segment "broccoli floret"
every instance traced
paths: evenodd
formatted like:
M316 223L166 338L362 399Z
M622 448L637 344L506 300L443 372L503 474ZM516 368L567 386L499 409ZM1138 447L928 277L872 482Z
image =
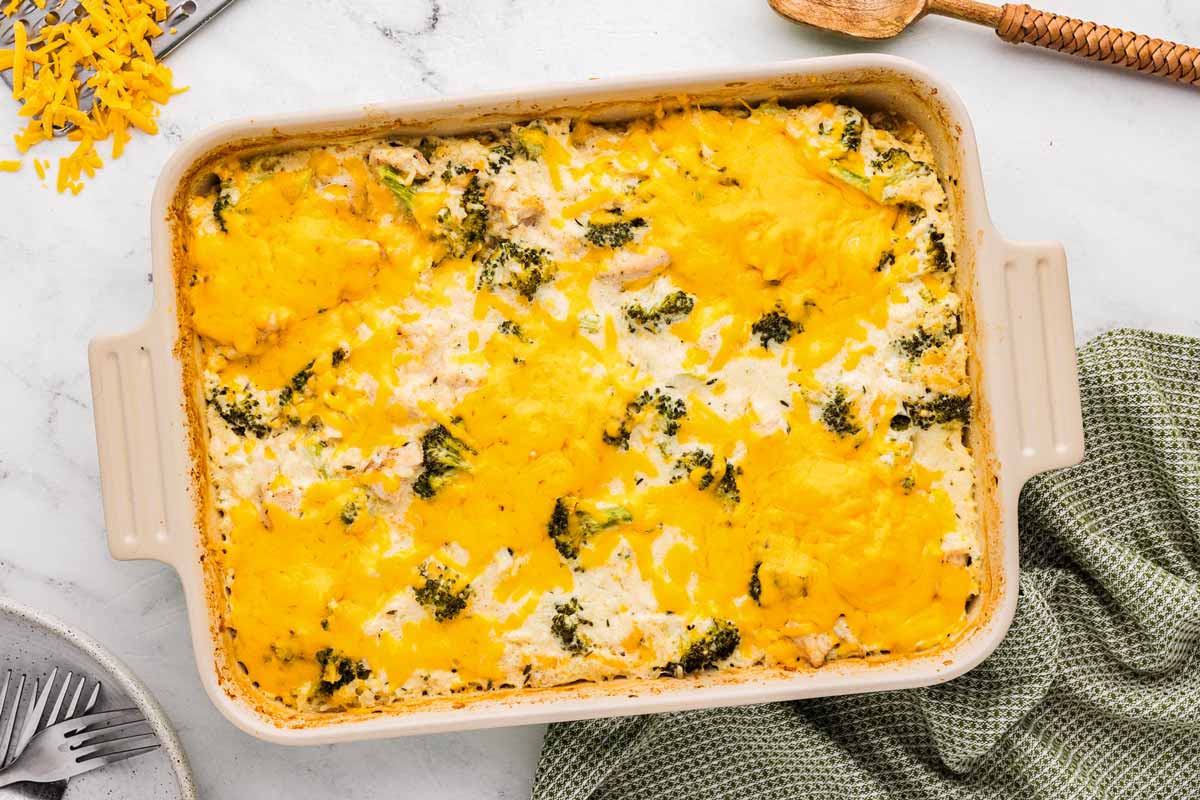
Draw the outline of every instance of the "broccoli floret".
M889 267L895 264L896 258L893 250L887 250L882 253L876 266L874 271L882 272Z
M432 162L438 149L440 148L441 142L439 139L432 137L423 137L415 147L427 161Z
M501 143L492 147L489 152L488 159L488 170L492 173L497 173L506 166L512 163L515 156L515 151L512 145L507 143Z
M227 186L223 182L219 188L218 195L213 205L212 212L214 218L219 228L223 233L228 231L225 215L233 206L232 196Z
M697 470L703 470L698 475L695 482L698 488L703 491L709 488L716 479L712 469L714 462L712 454L702 449L695 449L683 453L673 466L672 483L689 478Z
M664 326L672 324L684 318L693 311L695 299L681 290L667 295L661 302L649 309L635 303L625 306L623 310L629 322L629 331L634 331L639 327L649 330L656 331Z
M404 183L401 176L393 168L386 166L381 166L378 171L380 182L391 191L405 208L411 210L415 192L411 186Z
M459 200L463 216L461 220L457 219L444 207L437 217L440 227L438 237L446 242L449 254L454 257L462 258L483 244L486 236L489 215L484 194L484 188L477 171L467 169L472 175ZM452 178L452 169L448 167L442 179Z
M753 334L759 337L763 348L768 349L772 341L782 344L789 340L795 334L803 330L802 326L799 322L795 322L788 317L781 306L777 306L774 310L768 312L752 325L751 329Z
M579 508L579 502L577 498L566 496L557 499L547 527L549 535L559 553L565 558L572 559L577 557L583 544L592 536L604 530L631 522L633 517L627 509L619 507L600 510L595 513Z
M821 414L821 421L829 430L841 436L853 435L861 430L854 417L854 408L847 398L844 389L838 386L824 407Z
M925 216L926 212L921 206L914 203L905 202L897 205L897 208L906 215L910 224L915 224Z
M923 429L927 429L936 424L945 424L956 421L969 425L971 412L971 395L961 396L938 394L929 399L905 404L907 414L912 423ZM891 425L895 428L896 422L895 417Z
M251 433L258 438L264 438L271 430L264 420L257 400L252 396L248 395L240 399L225 386L215 388L208 398L208 402L236 435L242 438Z
M475 450L457 438L444 426L439 423L422 435L421 440L423 469L413 485L414 493L425 499L430 499L460 470L470 469L467 454L474 454Z
M436 621L442 622L455 618L464 610L471 595L471 586L462 582L460 577L435 562L429 566L423 565L417 569L424 583L413 588L414 598L431 613Z
M706 633L692 642L685 648L678 661L669 662L660 669L664 676L676 676L680 674L690 674L705 669L712 668L733 655L740 643L740 634L737 627L732 621L713 619Z
M353 524L357 518L360 510L358 505L355 501L350 501L345 504L342 509L339 516L342 523L348 526Z
M312 377L313 371L314 361L310 360L307 364L294 374L287 384L280 390L279 399L279 403L282 405L290 402L296 393L300 393L304 391L308 381Z
M684 453L673 465L672 483L687 479L691 480L701 492L712 489L718 497L730 504L740 503L740 490L737 484L737 476L742 473L741 467L727 460L723 460L723 471L718 479L714 466L715 462L712 454L702 449L694 449Z
M762 565L762 561L758 561L754 565L748 585L748 594L756 604L761 605L761 599L762 585L759 571Z
M921 326L914 333L906 337L896 340L895 344L896 348L911 360L915 360L928 350L939 346L943 343L942 338L927 331Z
M737 476L742 473L742 468L727 461L725 463L725 470L716 488L717 495L729 503L735 504L740 502L740 490L737 484Z
M500 284L515 291L527 300L531 300L541 286L555 276L553 266L546 258L547 252L540 247L527 247L512 241L503 241L489 254L479 272L479 289L496 287L500 275L506 276Z
M948 271L954 263L954 255L948 252L944 241L945 235L935 228L931 228L930 235L930 240L927 251L932 267L937 271Z
M592 622L580 616L582 608L577 598L572 597L567 603L556 604L555 609L556 613L552 619L550 629L565 651L575 656L586 654L591 648L591 641L578 630L582 626L591 626Z
M646 221L640 217L635 217L628 220L622 220L605 223L589 223L585 233L585 240L598 247L611 248L619 248L634 240L635 230L646 226Z
M336 652L331 648L323 648L315 653L315 659L321 669L320 678L315 688L316 693L321 696L328 696L357 679L364 680L370 677L371 671L363 660L356 661L342 654Z
M861 147L863 132L863 120L859 117L855 116L846 118L841 137L841 143L848 150L857 151Z
M529 160L536 160L541 157L543 149L539 134L546 135L546 130L540 122L535 122L523 128L518 128L513 131L515 153Z
M914 160L906 150L899 148L893 148L886 151L871 162L876 174L886 174L890 183L903 181L919 175L929 174L933 171L927 163Z
M554 275L553 265L547 260L547 251L541 248L527 247L508 240L499 243L484 261L479 274L477 288L494 287L501 275L506 276L501 285L511 288L530 301L540 286L549 281Z
M331 353L331 365L336 368L349 356L349 352L345 347L340 347Z
M498 331L506 335L512 336L522 342L527 343L531 341L525 335L523 330L519 324L510 320L503 320L498 327Z
M603 442L627 450L633 429L645 409L652 408L660 419L659 426L664 435L673 436L678 433L680 422L688 413L684 401L656 388L653 392L647 390L642 392L633 400L627 403L624 415L615 425L611 424L603 433Z

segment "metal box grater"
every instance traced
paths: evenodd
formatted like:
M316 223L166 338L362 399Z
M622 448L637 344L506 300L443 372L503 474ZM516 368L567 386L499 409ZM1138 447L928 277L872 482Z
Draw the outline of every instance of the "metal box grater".
M152 49L158 59L166 56L193 33L226 7L234 0L187 0L170 5L166 21L159 23L165 32L152 40ZM24 22L29 36L33 37L47 24L53 24L70 15L81 16L87 13L78 0L46 0L42 9L32 0L21 0L14 16L0 16L0 48L11 48L15 42L14 23L18 20ZM12 69L4 69L0 74L6 84L11 88L13 80ZM90 104L90 91L86 96L81 92L80 105ZM6 6L8 0L0 0Z

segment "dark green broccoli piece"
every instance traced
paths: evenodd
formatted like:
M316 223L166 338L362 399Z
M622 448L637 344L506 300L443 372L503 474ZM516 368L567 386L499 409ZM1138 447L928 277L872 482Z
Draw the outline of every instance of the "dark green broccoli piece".
M889 424L890 428L895 431L900 432L907 430L910 426L912 422L911 418L905 413L897 413L892 418Z
M405 208L411 210L413 200L415 192L411 186L404 183L400 175L393 168L386 166L381 166L378 170L380 182L391 191Z
M542 154L543 146L540 142L534 141L534 137L529 135L529 131L539 131L546 134L546 128L539 122L534 122L525 127L515 129L513 133L513 141L515 153L529 160L538 160Z
M336 368L349 356L349 352L345 347L340 347L331 353L331 365Z
M435 155L441 144L439 139L432 137L423 137L415 147L428 162L433 162Z
M470 469L467 454L474 454L475 450L457 438L444 426L439 423L422 435L421 439L422 455L422 470L413 485L414 493L425 499L430 499L460 470Z
M619 248L631 242L635 235L635 230L646 226L646 221L640 217L635 217L628 220L622 220L605 223L589 223L585 233L585 239L595 246L607 248Z
M538 288L552 278L554 273L553 267L547 259L547 251L540 248L527 247L508 240L501 242L492 250L484 261L479 274L477 288L493 288L502 274L506 276L501 285L512 288L528 300L532 299Z
M463 216L461 220L457 219L444 207L439 214L437 220L440 226L438 237L446 242L450 255L460 258L473 251L483 244L486 236L489 214L485 199L484 187L476 170L469 170L465 172L472 172L471 177L459 200ZM452 169L448 167L446 172L450 173ZM444 173L443 178L449 179Z
M355 501L350 501L344 505L340 513L339 517L342 523L348 526L353 524L357 518L360 510L358 505Z
M897 349L910 359L915 361L927 350L940 346L943 342L941 337L926 331L923 327L919 327L914 333L906 337L896 340L895 345Z
M631 522L633 517L628 510L620 507L605 509L594 514L578 507L579 503L577 498L566 496L557 499L547 527L549 535L559 553L565 558L572 559L577 557L584 543L591 537L601 531Z
M748 594L755 603L761 605L761 596L762 586L759 571L762 565L762 561L758 561L754 565L749 582L748 589Z
M492 147L489 152L488 159L488 170L492 173L497 173L506 166L512 163L515 156L515 151L512 145L507 143L501 143Z
M363 660L357 661L336 652L331 648L323 648L315 653L315 659L321 669L320 678L315 688L316 693L321 696L328 696L357 679L364 680L370 677L371 671Z
M771 311L766 313L751 326L752 334L759 336L763 349L768 349L772 341L781 344L786 342L794 335L804 329L799 322L791 321L780 305Z
M725 470L716 488L717 495L729 503L735 504L740 502L740 490L737 484L737 476L742 473L742 468L727 461L725 463Z
M263 419L262 412L256 399L249 395L239 399L228 387L221 386L213 390L207 401L235 434L242 438L251 433L258 438L264 438L271 430Z
M878 262L875 268L875 271L882 272L890 266L895 264L896 258L893 250L887 250L882 253Z
M853 405L848 401L844 389L838 386L824 407L821 414L821 421L830 431L842 436L857 434L862 428L855 421Z
M294 374L287 384L280 390L279 399L279 404L285 404L290 402L296 393L302 393L313 373L314 360L310 360L307 364Z
M512 336L522 342L528 343L530 341L524 334L523 330L519 324L510 320L503 320L498 327L498 331L506 335Z
M556 604L555 609L556 613L552 619L550 629L564 650L576 656L586 654L591 648L591 641L578 630L582 626L591 626L592 622L580 616L582 608L577 598L572 597L567 603Z
M213 205L212 212L214 218L219 228L223 233L228 231L225 215L233 206L232 196L226 185L223 182L219 187L218 195Z
M914 224L921 220L926 214L925 210L920 206L914 203L904 202L897 205L897 208L906 215L910 224Z
M661 302L649 309L635 303L625 306L623 310L629 322L629 330L634 332L638 326L648 330L656 331L664 326L672 324L684 318L693 311L695 299L681 290L667 295Z
M702 449L695 449L686 452L674 463L673 468L672 483L689 478L696 469L704 470L697 482L697 487L702 491L708 489L716 479L712 469L714 462L712 454Z
M603 442L627 450L632 432L638 418L647 407L653 408L660 419L659 426L664 435L673 436L678 433L680 422L686 415L687 410L685 402L657 388L652 391L644 390L633 400L627 403L625 412L614 431L606 430L603 434Z
M928 399L905 404L905 409L912 423L923 429L927 429L936 424L945 424L956 421L969 425L971 413L971 397L939 394ZM892 425L895 429L896 421L894 417Z
M430 612L436 621L442 622L455 618L464 610L471 595L471 585L462 583L461 578L451 571L440 566L431 574L432 567L421 566L417 569L424 583L412 589L416 600Z
M914 160L906 150L899 148L891 148L872 161L872 166L876 173L888 175L888 181L892 183L902 181L920 175L929 174L933 171L927 163Z
M664 676L675 676L681 674L691 674L704 669L715 668L718 663L727 659L733 655L740 643L740 634L737 627L732 621L713 619L706 633L692 642L685 648L678 661L669 662L660 669Z
M664 434L668 436L674 436L680 428L680 420L686 416L687 412L686 405L683 400L669 395L656 389L655 409L663 421L662 428Z
M694 449L684 453L673 465L672 484L688 478L698 469L702 470L695 483L700 492L713 489L718 497L730 504L740 503L740 490L737 484L737 476L742 473L741 467L727 460L723 461L723 471L719 480L714 469L715 462L712 454L702 449Z
M955 260L954 255L948 252L944 240L944 234L931 227L930 236L930 242L927 250L931 265L937 271L949 271Z
M841 143L848 150L858 151L861 146L863 133L863 120L857 116L853 116L846 119L841 137Z

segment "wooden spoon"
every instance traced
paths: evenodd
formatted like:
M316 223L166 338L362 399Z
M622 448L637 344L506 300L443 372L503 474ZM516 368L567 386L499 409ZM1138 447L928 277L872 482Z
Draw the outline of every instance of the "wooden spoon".
M790 20L863 39L880 39L894 37L926 13L934 13L992 27L1002 39L1014 44L1026 43L1105 63L1111 63L1148 74L1165 77L1187 84L1200 86L1200 49L1034 9L1027 5L1008 4L997 6L975 0L768 0L774 10Z

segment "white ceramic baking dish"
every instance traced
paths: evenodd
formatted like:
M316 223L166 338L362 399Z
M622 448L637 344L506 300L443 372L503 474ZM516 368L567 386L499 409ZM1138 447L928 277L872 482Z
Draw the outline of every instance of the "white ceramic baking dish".
M436 99L232 122L209 129L182 146L162 170L151 206L154 306L148 321L132 334L93 340L89 352L106 524L111 552L118 559L157 559L173 566L182 579L199 673L212 700L234 724L256 736L281 743L311 744L419 733L752 703L922 686L948 680L974 667L998 646L1012 619L1018 590L1017 501L1023 482L1038 472L1075 463L1082 457L1083 440L1065 256L1058 244L1017 244L1001 238L988 218L975 142L967 115L954 91L913 63L890 57L864 54L668 76L620 79L464 98ZM986 587L970 631L942 649L906 659L845 660L814 670L749 669L685 679L629 680L470 697L457 695L416 705L402 704L381 713L285 718L248 699L223 657L219 615L206 582L204 472L196 453L189 410L195 388L185 384L185 360L193 350L177 321L172 205L209 157L238 150L278 148L343 136L464 132L503 125L515 119L552 115L586 115L594 119L616 119L649 113L659 102L669 107L685 95L693 102L716 104L772 98L801 102L834 97L867 109L888 109L919 123L933 142L958 226L960 276L976 403L971 431L987 542Z

